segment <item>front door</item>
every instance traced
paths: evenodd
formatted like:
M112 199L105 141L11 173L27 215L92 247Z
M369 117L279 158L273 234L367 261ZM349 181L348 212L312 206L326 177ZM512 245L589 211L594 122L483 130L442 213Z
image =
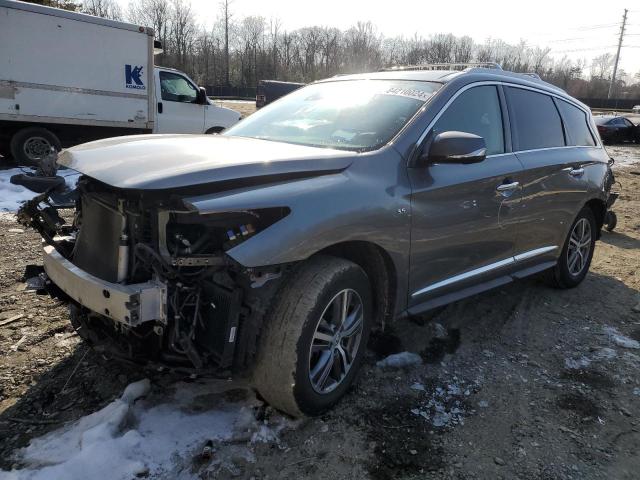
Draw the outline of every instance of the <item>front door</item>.
M483 136L487 145L487 159L477 164L434 164L408 169L412 188L412 231L411 238L409 307L419 305L431 299L494 277L508 269L513 262L517 208L520 201L519 183L522 171L521 163L513 153L507 153L503 107L497 85L484 85L470 88L457 97L434 124L432 136L445 131L461 131Z
M198 88L184 76L174 72L160 71L156 83L156 95L157 99L156 110L156 124L155 133L189 133L198 134L203 133L205 112L205 105L198 104Z

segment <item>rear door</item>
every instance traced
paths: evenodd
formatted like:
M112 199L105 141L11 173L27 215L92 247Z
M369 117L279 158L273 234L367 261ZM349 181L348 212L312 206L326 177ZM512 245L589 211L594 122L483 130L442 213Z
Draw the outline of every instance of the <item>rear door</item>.
M567 111L567 117L573 112L567 108L576 108L559 99L538 91L513 86L505 88L508 102L513 136L514 149L524 167L522 187L522 203L518 220L519 225L516 246L516 255L524 255L527 260L537 262L557 257L561 250L568 230L585 199L588 187L584 179L588 156L582 148L571 144L583 143L596 144L589 131L588 137L575 131L576 141L572 141L564 127L558 106ZM577 112L586 126L585 112ZM584 136L577 142L578 135Z
M198 88L183 75L173 72L160 70L156 84L157 108L156 124L157 124L155 133L203 133L205 117L205 106L198 103Z
M410 307L420 305L430 300L484 281L498 275L511 265L516 237L514 214L520 199L519 184L522 167L515 155L509 152L508 130L499 88L496 84L473 87L463 92L442 112L432 128L431 136L446 131L461 131L483 136L487 145L487 159L477 164L434 164L408 169L412 188L412 224L410 266Z

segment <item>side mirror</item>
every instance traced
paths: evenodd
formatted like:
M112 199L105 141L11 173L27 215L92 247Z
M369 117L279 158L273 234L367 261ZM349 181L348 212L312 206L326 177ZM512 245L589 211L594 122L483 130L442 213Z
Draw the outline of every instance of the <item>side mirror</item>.
M456 131L448 131L438 134L432 141L425 159L427 163L469 164L483 161L486 157L486 144L484 138L474 134Z
M206 90L204 87L199 87L198 94L198 103L203 105L207 105L209 103L208 100Z

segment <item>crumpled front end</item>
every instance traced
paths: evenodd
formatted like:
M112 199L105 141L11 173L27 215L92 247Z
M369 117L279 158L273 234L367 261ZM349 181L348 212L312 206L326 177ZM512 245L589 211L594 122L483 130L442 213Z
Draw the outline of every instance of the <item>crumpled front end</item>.
M178 196L165 191L125 190L114 188L84 176L79 182L74 216L61 215L59 209L43 194L26 203L19 213L20 221L37 229L44 238L44 268L49 281L59 289L70 303L72 323L82 337L104 352L134 361L224 372L245 367L252 360L263 316L287 266L283 265L260 268L244 268L225 253L288 215L288 207L278 207L202 215Z

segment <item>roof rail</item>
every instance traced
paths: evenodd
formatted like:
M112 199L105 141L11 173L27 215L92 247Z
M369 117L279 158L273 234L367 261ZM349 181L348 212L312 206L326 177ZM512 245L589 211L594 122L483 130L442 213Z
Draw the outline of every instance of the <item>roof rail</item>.
M499 64L494 62L473 62L471 63L444 63L422 64L402 66L396 66L383 69L380 71L395 71L418 70L463 70L475 68L485 68L503 70Z
M531 72L520 72L521 75L529 76L539 80L541 80L541 78L537 73Z

